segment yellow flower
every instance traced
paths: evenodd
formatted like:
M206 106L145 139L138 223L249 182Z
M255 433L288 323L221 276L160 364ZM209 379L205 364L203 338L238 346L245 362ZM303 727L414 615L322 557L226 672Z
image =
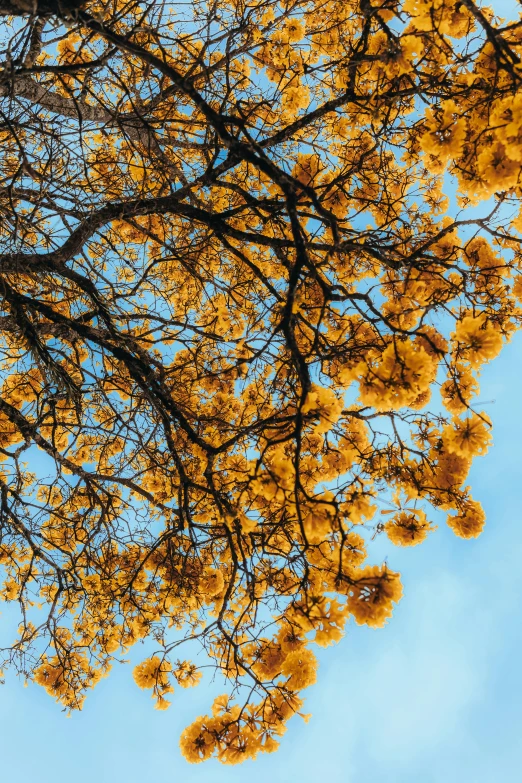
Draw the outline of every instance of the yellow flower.
M499 143L486 146L477 157L477 168L479 175L488 186L487 193L491 194L497 191L509 190L517 185L520 173L520 161L512 159L508 153L510 151L503 144Z
M224 584L224 578L222 572L218 570L211 569L206 572L200 582L200 588L204 595L210 597L210 598L220 594L222 592Z
M397 409L417 402L420 395L426 392L434 378L436 370L436 362L419 343L406 341L389 344L383 352L378 363L374 366L361 363L359 369L361 375L360 384L360 399L362 404L371 406L378 410Z
M316 154L311 154L299 153L297 156L297 160L292 171L292 176L297 179L304 185L309 185L314 181L321 169L321 158Z
M512 292L516 299L520 302L522 302L522 275L518 275L513 285Z
M359 571L354 578L354 584L350 585L347 601L347 607L358 625L365 624L371 627L382 627L392 613L392 603L399 601L402 595L402 587L398 573L389 570L384 566L368 566Z
M397 51L387 60L385 68L386 75L391 79L395 78L412 71L420 53L422 46L420 39L416 36L410 35L404 35L398 40L399 47Z
M6 448L23 439L23 437L16 427L11 422L3 412L0 412L0 447Z
M171 667L167 661L162 661L158 656L154 656L146 659L135 667L133 671L133 677L137 685L143 689L153 688L158 685L162 685L168 682L168 673Z
M434 479L436 486L442 489L447 489L460 487L465 480L471 466L471 459L459 455L453 452L445 451L438 454L437 462Z
M205 717L200 717L184 730L181 736L180 743L181 752L187 761L194 763L198 763L207 759L211 756L216 747L217 743L215 734L212 730L214 727L214 719L209 719Z
M496 101L493 106L490 117L490 125L495 128L495 134L505 147L509 149L510 157L518 161L522 161L522 145L520 141L522 133L522 95L518 92L514 95L510 95L502 100Z
M292 625L285 623L285 625L278 631L277 638L283 652L287 655L291 652L301 649L304 645L303 639L297 634L296 630Z
M283 35L289 43L295 43L299 41L304 37L305 29L304 23L299 18L292 18L285 22L283 30Z
M307 648L302 648L288 654L283 663L281 669L282 674L289 678L285 686L295 691L301 690L315 683L316 682L317 660L314 654Z
M265 681L270 681L280 673L282 664L285 658L285 654L277 644L265 639L261 639L259 645L254 654L254 661L252 664L251 669L260 680Z
M308 107L310 100L310 94L307 86L299 84L295 85L286 86L282 94L282 102L283 108L288 114L293 114L299 111L300 109Z
M402 511L397 514L384 525L385 532L392 543L398 546L413 546L423 542L432 528L423 511L418 509L410 510L406 511Z
M492 439L488 427L484 421L484 413L480 418L476 413L471 416L463 420L456 417L451 425L447 425L443 428L442 435L444 444L448 450L464 458L471 458L477 455L485 454L487 451Z
M462 152L467 133L466 120L459 116L459 110L454 101L449 100L443 102L437 110L431 108L426 110L425 132L421 136L419 140L420 148L429 158L430 162L427 167L437 172L441 171L449 160L459 158Z
M344 501L340 506L341 513L353 524L362 524L373 517L378 507L371 502L375 495L371 488L366 488L367 484L361 482L355 485L353 485L351 489L346 491Z
M473 20L469 12L462 3L445 0L404 0L403 11L409 14L412 18L414 29L421 31L437 30L437 34L459 38L473 30Z
M197 666L187 661L183 661L174 672L174 675L178 684L184 688L194 687L199 684L202 676L202 672L198 671Z
M329 431L336 423L340 418L343 408L343 400L337 398L332 389L321 387L322 386L313 385L306 398L301 410L303 415L310 414L319 419L319 423L314 428L316 432L321 433Z
M458 352L459 358L469 362L470 366L475 368L497 356L502 348L502 338L497 328L482 314L478 316L467 315L458 321L454 332L458 345Z
M478 384L470 372L463 370L454 377L444 382L441 386L440 390L443 404L448 411L455 414L461 413L468 409L471 398L477 394L479 390Z
M455 516L450 514L447 518L447 523L457 536L468 539L478 537L482 531L485 524L485 514L479 502L468 500L466 504L459 514Z
M335 506L329 502L333 498L332 493L328 492L321 496L317 497L309 503L303 514L303 522L307 538L309 543L319 543L327 537L331 531L333 522L335 515Z
M293 456L285 452L283 444L273 451L270 460L270 470L275 475L285 488L290 488L295 476L295 470L293 462Z

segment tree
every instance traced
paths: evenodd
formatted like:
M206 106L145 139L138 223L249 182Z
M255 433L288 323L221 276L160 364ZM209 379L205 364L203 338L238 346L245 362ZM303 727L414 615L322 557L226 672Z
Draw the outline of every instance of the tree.
M4 664L43 686L67 709L80 708L87 692L138 640L151 639L157 650L134 669L134 679L165 709L174 684L196 686L203 666L215 666L229 683L229 692L182 734L181 750L190 762L216 755L229 764L276 749L287 720L302 709L301 691L317 678L312 646L338 642L348 619L380 628L401 596L400 576L387 566L366 563L367 539L381 533L397 546L417 545L431 532L430 508L443 509L455 534L467 538L479 535L486 517L464 483L473 457L488 450L491 420L474 405L481 365L495 357L521 323L522 216L517 214L522 160L522 24L505 22L471 0L200 0L191 4L3 0L3 64L0 76L2 369L0 406L2 598L20 607L19 638L3 654ZM179 658L184 641L196 640L207 654L202 664ZM448 172L458 188L457 208L446 197Z

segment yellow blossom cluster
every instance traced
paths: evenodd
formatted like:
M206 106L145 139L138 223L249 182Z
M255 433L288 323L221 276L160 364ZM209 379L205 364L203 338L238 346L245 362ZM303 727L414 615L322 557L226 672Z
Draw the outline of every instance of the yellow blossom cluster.
M402 586L398 574L384 567L374 566L366 566L353 576L353 582L348 589L347 607L358 625L366 624L374 628L382 627L392 614L392 602L398 602L402 595Z
M137 685L143 689L152 689L152 694L156 699L155 708L162 710L167 709L170 705L169 701L165 699L165 695L174 691L173 687L170 681L169 675L171 671L171 667L169 662L161 659L157 656L153 656L135 667L133 674L134 679Z
M474 414L464 419L454 418L452 423L444 427L442 433L443 441L447 450L461 457L470 459L477 455L486 453L492 439L489 431L491 427L489 419L483 414Z
M483 316L475 317L471 315L466 315L457 322L455 333L456 348L459 358L469 364L473 369L497 356L502 348L502 338L497 328Z
M426 393L434 378L436 367L431 358L424 348L409 341L396 341L386 347L376 362L369 365L361 362L360 369L360 399L362 403L380 410L395 409L411 406L422 394Z
M385 532L392 543L398 546L413 546L423 542L432 528L426 517L425 513L419 509L412 509L414 510L401 511L389 520L384 526Z
M449 515L447 519L447 523L457 536L464 538L475 538L481 533L485 524L485 514L481 506L478 502L472 500L468 500L465 506L461 509L457 515Z

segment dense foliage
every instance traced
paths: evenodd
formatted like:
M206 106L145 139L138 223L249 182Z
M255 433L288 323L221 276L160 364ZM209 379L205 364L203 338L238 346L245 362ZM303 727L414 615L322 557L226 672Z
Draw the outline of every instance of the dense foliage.
M481 366L496 356L521 322L522 87L522 23L506 23L470 0L200 0L192 3L42 0L0 0L3 44L0 77L0 284L1 320L0 473L1 597L20 609L19 638L3 652L4 664L36 681L68 709L80 708L86 693L137 640L154 639L155 652L135 668L133 676L163 710L175 685L196 686L203 665L215 667L229 683L229 691L182 733L181 750L190 762L216 755L230 764L276 748L287 719L302 709L301 691L316 680L315 646L339 641L346 621L382 627L402 593L399 575L386 565L368 564L364 546L379 533L398 546L417 545L433 530L433 508L442 509L457 536L477 537L485 515L464 484L473 457L488 450L491 421L473 405ZM182 642L195 639L204 650L196 660L183 659Z

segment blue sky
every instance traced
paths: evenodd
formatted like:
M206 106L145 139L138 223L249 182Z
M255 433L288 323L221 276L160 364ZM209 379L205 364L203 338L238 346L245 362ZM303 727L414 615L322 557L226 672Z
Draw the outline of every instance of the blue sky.
M463 783L508 783L519 780L522 761L522 670L519 663L522 640L522 458L522 332L483 373L480 400L496 400L485 407L494 422L494 445L486 456L475 461L470 478L474 497L482 502L488 516L485 531L478 540L460 541L442 523L422 546L402 551L383 540L376 542L371 554L371 563L387 558L391 568L402 572L405 594L388 626L378 631L351 625L340 645L319 652L320 667L317 685L306 691L305 711L313 713L307 726L298 717L292 720L279 752L238 767L223 767L215 762L190 767L179 754L178 741L182 728L208 709L214 696L223 690L222 685L205 682L196 689L175 692L171 709L165 713L155 712L150 696L133 685L131 665L118 667L89 695L84 710L69 719L38 685L26 688L12 675L0 689L0 756L3 779L55 783L67 778L77 783L140 783L145 780L190 783L262 783L313 783L322 778L334 783ZM136 661L147 655L139 649L132 653ZM505 9L509 3L495 3L496 10Z

